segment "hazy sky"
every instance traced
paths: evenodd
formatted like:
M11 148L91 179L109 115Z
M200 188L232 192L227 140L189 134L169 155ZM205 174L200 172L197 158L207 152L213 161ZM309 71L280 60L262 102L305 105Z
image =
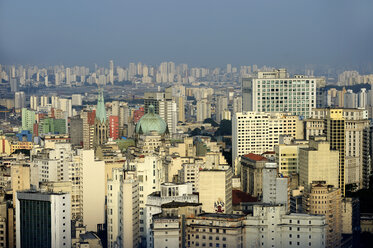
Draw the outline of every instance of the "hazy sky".
M0 64L48 64L89 65L95 64L106 65L111 58L116 64L125 65L131 61L152 64L171 60L176 62L208 67L222 66L229 62L235 65L248 64L286 65L291 64L329 64L336 65L373 63L373 0L367 0L241 0L131 0L0 0Z

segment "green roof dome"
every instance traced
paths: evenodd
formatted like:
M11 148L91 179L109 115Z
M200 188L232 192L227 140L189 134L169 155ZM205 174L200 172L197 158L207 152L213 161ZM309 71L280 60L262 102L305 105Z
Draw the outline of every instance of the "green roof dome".
M159 134L163 134L165 133L167 129L167 125L165 121L158 115L154 113L154 106L150 104L148 111L149 112L142 117L141 117L136 126L135 131L138 134L143 134L148 135L151 131L155 131Z

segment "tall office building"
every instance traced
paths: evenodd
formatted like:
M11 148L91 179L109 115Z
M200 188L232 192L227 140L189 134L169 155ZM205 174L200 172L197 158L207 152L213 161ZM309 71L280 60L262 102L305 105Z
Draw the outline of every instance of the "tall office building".
M25 93L22 91L18 92L15 92L15 98L14 103L15 109L21 109L26 107L26 100Z
M30 247L59 247L64 248L71 247L71 212L70 194L62 193L39 192L33 191L22 191L17 192L16 209L16 239L17 247L21 248Z
M336 110L332 110L327 113L326 120L326 131L327 139L330 143L330 147L331 149L339 151L339 181L338 188L340 188L343 195L345 195L345 170L345 151L346 153L345 144L345 121L343 117L343 111L340 109Z
M75 117L70 118L70 126L69 130L70 140L71 144L76 145L78 145L82 146L83 144L83 119L78 116L73 116Z
M288 112L295 115L301 116L306 118L310 116L311 110L316 107L316 87L318 82L322 80L321 78L308 77L301 75L296 75L293 77L289 77L286 69L279 69L272 72L258 72L256 77L242 79L243 107L243 111L277 112Z
M232 142L233 146L232 153L232 158L236 174L240 174L240 167L239 160L240 156L251 153L257 154L261 154L268 151L274 151L274 146L279 143L279 139L280 135L289 135L294 138L303 138L303 130L302 123L297 116L280 113L247 112L242 113L237 113L234 117L232 123Z
M339 172L340 178L340 187L344 195L344 185L354 185L354 187L361 188L363 185L363 168L364 154L363 150L364 142L363 143L364 130L369 127L368 112L363 109L355 109L321 108L312 110L312 118L305 120L305 136L308 140L309 136L326 135L332 149L340 151L340 168Z

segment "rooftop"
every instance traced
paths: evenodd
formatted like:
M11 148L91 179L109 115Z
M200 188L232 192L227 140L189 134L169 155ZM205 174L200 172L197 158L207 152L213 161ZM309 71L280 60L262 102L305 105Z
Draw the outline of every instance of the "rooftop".
M252 160L257 161L265 161L268 159L260 155L252 153L248 153L250 154L242 155L245 157Z
M258 200L258 198L256 197L254 197L247 193L239 190L232 190L232 204L234 205L238 205L242 202L257 202Z
M203 213L199 215L198 214L197 218L206 217L211 218L215 218L232 219L237 219L245 217L245 215L234 214L230 214L214 213Z
M171 201L173 202L166 203L161 205L162 208L174 208L178 207L193 206L198 206L202 205L201 203L197 203L183 202L179 202Z

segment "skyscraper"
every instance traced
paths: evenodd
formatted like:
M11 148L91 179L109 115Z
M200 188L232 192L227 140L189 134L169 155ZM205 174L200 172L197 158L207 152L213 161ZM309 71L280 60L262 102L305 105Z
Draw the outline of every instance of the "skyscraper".
M15 109L19 109L24 108L26 107L26 103L25 105L26 100L25 93L22 91L18 92L15 92L15 99L14 97L15 105L14 104L15 108Z
M70 218L71 212L70 194L62 193L55 193L31 191L23 191L17 192L16 207L16 237L17 247L21 248L28 247L57 247L66 248L71 247L71 222Z
M127 173L122 169L113 169L113 173L112 180L108 180L108 214L107 218L108 222L108 248L117 247L137 247L139 243L139 189L138 182L133 175Z
M110 63L109 74L109 83L114 84L114 64L113 60L110 60L109 65Z

